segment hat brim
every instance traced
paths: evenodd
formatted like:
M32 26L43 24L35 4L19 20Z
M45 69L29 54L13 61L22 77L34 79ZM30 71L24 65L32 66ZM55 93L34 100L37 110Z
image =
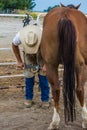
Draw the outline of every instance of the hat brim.
M36 54L40 45L42 32L40 28L41 27L30 25L26 26L20 31L20 39L23 46L23 49L25 53L30 54ZM37 34L38 39L37 44L36 44L32 47L28 47L25 43L25 38L29 31L32 31Z

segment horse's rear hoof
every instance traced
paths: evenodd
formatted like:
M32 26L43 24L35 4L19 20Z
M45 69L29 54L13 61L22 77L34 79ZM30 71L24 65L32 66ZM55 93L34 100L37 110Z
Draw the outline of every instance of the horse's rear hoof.
M82 126L83 130L87 130L87 122L82 122Z
M59 130L59 128L57 128L49 129L49 126L48 129L49 130Z
M48 130L59 130L59 125L55 124L57 123L52 122L48 128Z

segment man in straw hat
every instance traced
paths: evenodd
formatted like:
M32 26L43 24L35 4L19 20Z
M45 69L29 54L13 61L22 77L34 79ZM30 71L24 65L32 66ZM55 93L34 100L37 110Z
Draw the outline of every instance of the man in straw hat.
M35 25L38 24L34 22L34 26L33 24L25 26L22 30L19 30L21 31L17 33L13 40L12 44L12 48L15 55L18 63L17 64L18 68L23 69L24 67L25 83L26 84L25 91L25 99L26 97L25 103L26 107L31 107L33 104L33 92L34 84L35 74L38 70L39 85L41 92L41 102L42 100L41 105L43 107L49 107L49 90L50 92L49 86L45 73L41 68L43 66L39 66L37 57L40 43L41 40L42 30L40 27L41 26ZM21 43L23 47L24 57L24 63L23 63L20 53L19 46L17 45L20 45Z

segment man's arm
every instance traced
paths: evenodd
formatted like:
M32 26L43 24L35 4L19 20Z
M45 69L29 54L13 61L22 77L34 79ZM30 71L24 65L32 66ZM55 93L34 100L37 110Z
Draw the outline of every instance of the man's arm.
M23 69L24 68L24 64L21 57L20 53L19 46L14 45L14 43L12 43L12 48L16 58L18 63L17 64L18 68Z

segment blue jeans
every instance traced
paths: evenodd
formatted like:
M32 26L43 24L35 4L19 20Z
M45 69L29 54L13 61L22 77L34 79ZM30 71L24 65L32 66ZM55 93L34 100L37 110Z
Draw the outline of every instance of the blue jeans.
M32 78L25 78L25 83L26 85L25 90L25 94L26 100L32 100L33 98L33 94L34 82L34 77L30 77Z
M46 76L38 75L39 79L39 86L41 90L41 100L44 101L49 101L49 96L50 90L48 82ZM27 100L32 100L33 98L34 93L33 95L34 83L34 78L36 77L32 77L30 78L25 78L25 81L26 87L25 91L26 95L25 93L26 99Z
M45 77L47 76L38 75L39 79L39 86L41 90L41 100L44 101L49 101L49 96L50 90L47 78Z

